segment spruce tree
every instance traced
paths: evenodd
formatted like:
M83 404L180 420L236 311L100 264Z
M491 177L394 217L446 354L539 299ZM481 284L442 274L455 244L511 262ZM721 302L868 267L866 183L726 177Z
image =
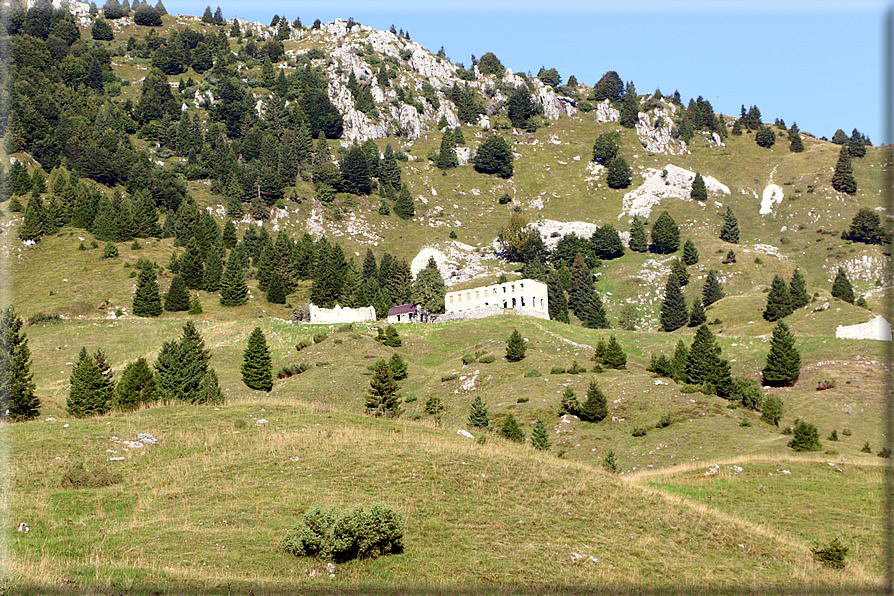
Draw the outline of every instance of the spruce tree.
M481 399L480 395L477 394L470 407L470 414L468 420L470 427L476 428L487 429L489 425L489 413L486 405Z
M78 360L75 364L70 379L70 389L66 404L66 409L69 414L78 418L105 413L108 409L108 404L109 393L107 383L95 358L88 355L86 348L82 347L80 351Z
M843 231L840 237L844 240L849 240L862 243L879 245L889 243L891 239L887 233L879 215L871 209L863 207L859 209L858 213L854 216L848 230Z
M761 420L763 420L778 427L783 414L783 400L775 395L772 394L763 399L762 404L762 411Z
M203 289L209 292L216 292L220 289L220 285L224 267L220 248L216 243L208 249L206 257L206 265L203 276Z
M510 362L515 362L520 361L525 357L526 343L519 332L515 329L507 340L506 351L506 359Z
M683 247L683 253L682 260L685 265L689 266L697 264L699 260L698 252L692 240L691 239L687 239Z
M610 328L605 309L599 293L595 289L590 297L584 316L583 323L584 327L595 329L606 329Z
M616 369L626 369L627 356L613 334L610 338L603 351L601 360L603 364L609 368Z
M793 311L801 308L810 302L810 297L807 291L806 282L803 276L798 268L796 268L793 274L790 284L790 293L792 308Z
M458 161L457 156L454 150L455 146L451 129L447 128L442 135L440 150L437 161L437 167L442 170L446 170L458 167Z
M726 242L734 244L738 244L739 240L739 229L737 220L733 213L731 207L727 206L722 227L720 233L720 239Z
M520 443L524 441L525 436L523 431L512 414L509 414L505 419L500 431L500 434L505 438L511 441Z
M230 255L227 266L221 281L220 298L221 305L226 306L238 306L246 304L248 300L248 290L242 266L238 258L238 254L237 250L233 250Z
M847 141L846 145L851 156L858 158L864 157L866 153L865 140L862 134L857 129L853 129L851 137Z
M575 416L579 416L580 412L580 404L571 386L567 386L563 392L561 406L559 413L560 416L567 414Z
M203 289L204 279L204 266L200 247L197 240L194 236L189 242L185 251L179 258L179 273L187 287L194 290L199 290Z
M690 194L690 198L697 201L704 202L708 200L707 188L704 180L700 173L696 172L692 185Z
M636 252L646 252L648 249L648 242L645 227L642 221L638 216L634 216L631 226L629 245L630 249Z
M776 321L788 315L793 311L791 294L788 285L781 276L775 275L771 285L767 300L767 305L763 313L763 318L770 322Z
M712 270L709 270L704 283L702 293L702 301L705 308L718 301L724 296L722 286L720 282L717 278L716 271Z
M143 267L139 270L137 285L133 300L133 314L142 317L154 317L159 316L162 312L162 306L158 283L155 274L153 267Z
M659 216L652 228L650 249L654 252L660 254L670 254L677 251L679 247L679 228L673 219L667 211L663 211Z
M406 184L404 184L401 189L397 199L393 205L394 213L402 219L407 220L415 216L415 211L414 203L409 190Z
M665 293L660 312L660 321L663 332L671 332L685 325L688 321L689 315L684 295L681 290L677 276L671 273L665 287Z
M833 284L831 291L832 296L840 299L846 302L853 304L855 300L854 292L851 284L844 269L839 267L835 278Z
M228 220L224 227L221 238L221 245L224 249L229 250L233 249L237 245L238 241L235 225L232 220Z
M685 265L678 257L671 264L671 274L677 277L678 280L681 287L685 287L689 282L690 277Z
M25 213L23 223L18 229L18 236L20 240L38 242L45 233L47 215L42 200L38 195L30 199L25 209Z
M41 402L35 393L35 386L30 368L31 364L31 355L26 335L21 331L23 322L12 306L7 306L0 314L0 414L12 421L22 421L36 418L39 414Z
M707 391L723 396L728 395L732 388L732 381L729 369L729 363L720 358L720 348L716 344L715 338L707 326L702 324L697 331L690 347L685 369L685 376L688 383L704 385Z
M405 379L408 375L408 365L396 351L389 361L389 367L392 373L392 377L397 381Z
M796 420L793 430L793 438L787 445L795 451L818 451L822 449L819 439L818 429L814 424L806 422L802 420Z
M569 297L569 301L571 309L580 320L584 320L586 313L594 292L592 273L580 254L575 258L572 270L572 287Z
M224 398L219 389L214 371L208 366L212 354L205 347L203 338L191 320L184 325L179 341L173 340L164 343L154 365L159 396L166 401L183 401L195 404L208 403L220 403Z
M443 313L445 309L445 305L444 300L446 292L446 288L445 283L438 269L434 258L430 257L426 267L419 271L413 284L413 300L422 305L425 310L432 314Z
M620 140L620 134L616 131L600 134L593 146L593 161L604 166L613 158L620 154L620 147L618 143Z
M802 138L796 123L793 123L788 133L790 140L791 140L790 149L791 152L799 153L804 151L805 149Z
M698 327L705 323L706 323L707 317L704 308L700 299L697 298L693 303L689 316L688 327Z
M595 381L590 381L588 386L587 395L587 400L581 404L580 418L584 421L598 423L607 417L608 413L608 403L606 397Z
M762 371L764 385L775 386L792 386L799 378L801 363L800 354L795 345L795 339L789 328L783 321L779 321L774 329L770 343L770 351L767 357L766 365Z
M551 445L549 439L549 434L545 425L542 420L538 420L532 429L531 440L532 445L535 449L543 451L550 449Z
M267 301L272 304L285 304L288 291L286 284L278 272L274 271L273 270L266 294Z
M548 306L549 316L551 320L556 320L568 324L570 321L567 301L565 297L565 292L561 285L561 281L554 270L549 275L547 280Z
M839 153L839 157L834 170L832 178L832 186L836 191L852 195L856 193L857 187L857 183L853 173L851 154L847 146L843 146Z
M607 171L606 180L607 185L613 189L623 189L629 187L632 182L632 172L626 161L619 155L609 160L606 166Z
M171 312L185 311L189 309L189 305L190 297L186 286L182 279L179 275L175 275L165 296L164 309Z
M269 392L272 388L273 383L272 372L272 361L270 351L267 345L265 337L260 327L256 327L249 336L246 349L243 354L243 360L241 371L243 382L251 389Z
M686 365L689 355L689 348L682 339L679 339L676 346L671 362L674 380L682 382L686 377Z
M121 374L120 380L117 384L112 407L116 410L127 412L137 410L141 405L153 403L158 400L158 391L154 375L146 360L141 357L135 361L127 364Z

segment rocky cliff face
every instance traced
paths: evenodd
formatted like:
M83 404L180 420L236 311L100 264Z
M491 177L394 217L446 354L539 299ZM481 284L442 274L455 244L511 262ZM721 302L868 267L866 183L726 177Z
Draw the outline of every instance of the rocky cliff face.
M672 135L674 123L673 119L676 109L673 104L669 104L662 108L658 108L649 113L639 112L639 120L636 125L636 131L639 139L647 151L654 153L664 153L675 155L689 153L685 141L674 139Z

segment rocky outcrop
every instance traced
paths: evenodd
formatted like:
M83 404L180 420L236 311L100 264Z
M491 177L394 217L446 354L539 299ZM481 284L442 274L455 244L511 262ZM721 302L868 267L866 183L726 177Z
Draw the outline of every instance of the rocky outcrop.
M625 194L622 204L622 213L617 217L620 219L625 216L637 216L648 218L653 207L657 206L664 199L670 199L692 201L690 195L695 173L680 167L669 164L663 169L668 173L653 169L646 169L644 173L645 179L642 185L636 189ZM704 176L704 180L709 193L730 195L729 188L710 176Z
M613 107L608 99L596 105L596 114L597 122L602 123L619 121L620 114L618 110Z
M636 131L639 139L647 151L654 153L667 153L673 155L689 153L685 142L673 138L672 133L674 125L673 118L675 110L674 105L670 105L665 108L659 108L647 113L639 112L636 127Z

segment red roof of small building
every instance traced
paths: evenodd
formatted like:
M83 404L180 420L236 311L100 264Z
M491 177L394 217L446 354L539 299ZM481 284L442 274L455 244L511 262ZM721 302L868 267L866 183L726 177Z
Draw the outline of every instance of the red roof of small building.
M389 308L388 312L388 316L411 313L415 313L419 305L416 303L411 303L397 306Z

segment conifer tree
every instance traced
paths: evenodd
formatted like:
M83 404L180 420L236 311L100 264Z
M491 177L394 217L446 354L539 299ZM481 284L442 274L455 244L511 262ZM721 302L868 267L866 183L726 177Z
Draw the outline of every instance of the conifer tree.
M627 356L613 334L606 345L602 355L602 363L609 368L616 369L626 369Z
M384 331L383 341L383 345L390 347L399 347L402 345L402 341L400 338L396 329L393 325L388 325Z
M866 153L865 140L862 134L857 129L853 129L851 137L847 141L846 145L851 156L858 158L864 157Z
M726 242L734 244L738 244L739 240L739 229L737 220L733 213L731 207L727 206L722 227L720 233L720 239Z
M626 84L625 92L621 100L620 113L620 117L619 121L622 126L629 128L633 128L638 121L638 116L640 105L640 101L632 81Z
M394 380L399 381L405 379L408 374L408 365L396 351L392 356L388 363Z
M446 292L446 286L433 257L430 257L426 267L419 271L413 285L413 300L421 304L425 310L432 314L443 313L445 309L444 299Z
M549 435L546 426L542 420L538 420L532 429L531 440L532 445L535 449L543 451L550 449L551 445L549 439Z
M452 130L448 127L442 134L440 149L437 161L437 167L442 170L446 170L458 167L458 159L454 150L455 146Z
M606 167L607 171L606 178L606 182L609 187L613 189L623 189L629 187L632 182L632 171L626 161L619 154L608 161Z
M796 268L793 274L790 284L790 293L792 308L793 311L801 308L810 302L810 297L807 291L805 279L798 268Z
M559 413L560 417L566 414L577 416L580 414L580 404L571 386L567 386L563 392L561 406Z
M605 309L599 293L594 290L591 295L586 308L583 320L584 327L598 329L606 329L610 328Z
M141 357L135 361L127 364L122 372L120 380L117 384L112 407L116 410L127 412L137 410L142 405L152 403L158 400L158 392L154 375L146 360Z
M720 358L720 349L716 344L715 338L707 326L703 324L698 329L689 350L685 371L686 378L689 383L706 385L707 391L723 396L728 395L732 387L732 381L729 369L729 363Z
M761 420L763 420L778 427L783 414L783 400L775 395L772 394L763 399L762 404L762 411Z
M868 208L859 208L858 213L854 216L848 230L843 231L840 238L851 241L878 245L890 243L890 238L882 224L879 214Z
M853 173L851 154L847 146L843 146L839 153L839 157L834 170L832 178L832 186L836 191L852 195L856 193L857 187L857 183Z
M593 147L593 161L604 166L613 158L620 154L620 147L618 143L620 140L620 134L614 130L613 132L603 133L596 140Z
M273 383L272 374L272 361L270 351L267 345L265 337L260 327L256 327L249 336L246 349L243 354L243 360L241 371L243 382L251 389L269 392L272 388Z
M698 327L706 322L707 318L704 308L700 299L697 298L693 303L689 316L689 320L687 324L688 327Z
M165 296L164 309L171 312L185 311L189 309L189 294L186 286L182 279L179 275L175 275Z
M692 240L691 239L687 239L683 247L683 254L682 259L684 264L688 266L697 264L699 260L698 252Z
M580 416L581 420L591 422L598 423L607 417L608 413L607 399L595 381L590 381L587 392L587 399L581 406Z
M69 414L78 418L105 413L108 409L109 390L101 370L95 358L88 355L86 348L82 347L70 378L70 389L66 405L66 409Z
M146 317L154 317L159 316L162 312L162 306L158 283L152 266L140 268L137 284L133 300L133 314L137 316Z
M512 414L509 414L505 419L500 431L500 434L507 439L514 442L524 442L524 433L520 426Z
M665 287L665 293L660 312L660 319L662 330L667 332L671 332L683 326L687 323L689 316L684 295L681 290L677 276L671 273Z
M564 291L561 285L561 281L555 271L551 271L548 277L547 283L549 316L551 320L556 320L567 324L570 322L569 317L568 306Z
M486 405L481 399L480 395L477 394L470 407L470 414L468 420L470 427L476 428L487 429L489 425L489 413Z
M185 251L179 258L179 273L187 287L194 290L199 290L203 289L204 277L204 266L200 247L197 240L194 236L189 242Z
M0 414L12 421L22 421L36 418L39 414L41 402L35 393L35 386L30 368L31 364L31 354L26 336L21 330L23 322L12 306L7 306L0 314Z
M678 258L671 263L671 274L676 276L681 287L685 287L689 282L689 274L685 266L681 260Z
M629 245L630 249L636 252L646 252L648 249L648 242L644 224L639 218L638 216L634 216L631 226Z
M104 241L114 241L118 235L117 214L111 201L103 195L98 204L96 217L93 222L92 231L97 240Z
M238 306L246 304L248 300L248 290L242 266L239 260L238 250L233 250L230 255L227 266L221 281L220 296L220 303L224 306Z
M716 271L713 270L709 270L704 283L702 291L702 301L705 308L723 298L723 289L721 284L717 278Z
M219 403L223 401L223 395L218 386L216 375L209 365L211 354L205 347L203 338L191 320L184 325L179 342L175 340L164 342L154 365L159 396L166 401L184 401L195 404L210 403Z
M268 286L266 297L268 302L275 304L285 304L288 291L286 284L277 271L273 271Z
M221 249L217 244L213 244L208 250L206 257L206 265L203 276L203 289L209 292L216 292L220 289L220 285L224 267L221 255Z
M818 451L822 449L819 439L818 429L814 424L801 420L796 420L793 430L793 438L787 445L796 451Z
M708 197L707 188L704 180L700 173L696 172L692 185L690 194L690 198L702 202L707 201Z
M34 196L29 200L25 209L25 213L23 223L18 229L18 238L24 241L32 241L36 242L40 240L44 234L46 226L47 215L43 205L42 199L38 196Z
M677 251L679 247L679 228L673 219L667 211L663 211L659 216L653 226L651 234L651 245L650 249L654 252L660 254L671 254Z
M788 315L793 311L791 294L788 285L781 276L775 275L771 285L767 300L767 305L763 313L763 318L770 322L776 321Z
M581 255L576 256L572 268L572 285L569 297L569 301L571 309L580 321L585 319L587 309L594 293L593 278L589 268L584 261Z
M597 228L593 233L590 239L594 252L599 259L608 260L622 257L624 254L624 246L617 231L610 224L606 224Z
M788 133L790 140L791 140L790 149L791 152L799 153L805 150L802 138L796 123L793 123Z
M407 185L405 183L399 192L398 197L393 206L395 215L405 220L412 218L415 214L415 210L414 203Z
M764 385L775 386L792 386L799 378L801 363L800 354L795 345L795 339L789 328L783 321L779 321L774 329L770 343L770 352L768 353L766 365L762 371Z
M673 373L673 378L678 381L684 381L686 377L686 365L689 355L689 348L682 339L679 339L676 346L671 362Z
M839 267L835 278L833 284L831 292L832 296L840 299L846 302L853 304L855 300L854 292L851 284L844 269Z
M516 362L521 360L525 357L526 343L519 332L515 329L508 339L506 347L506 357L509 362Z
M229 250L234 249L238 242L235 225L233 220L227 220L222 233L221 240L221 245L224 249Z

